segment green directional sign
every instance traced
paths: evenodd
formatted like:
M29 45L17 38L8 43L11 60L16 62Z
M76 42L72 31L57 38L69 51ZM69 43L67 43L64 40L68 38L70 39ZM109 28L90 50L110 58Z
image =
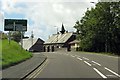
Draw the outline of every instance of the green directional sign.
M4 22L4 31L27 31L27 20L23 19L5 19Z

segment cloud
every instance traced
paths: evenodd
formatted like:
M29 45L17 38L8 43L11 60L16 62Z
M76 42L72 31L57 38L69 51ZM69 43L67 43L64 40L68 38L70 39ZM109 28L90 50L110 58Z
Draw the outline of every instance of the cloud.
M4 17L3 12L0 12L0 31L3 31L3 27L4 23L3 24L4 20Z
M86 10L94 5L90 3L90 2L86 0L87 1L81 0L69 0L71 1L65 0L47 0L28 0L3 0L2 3L2 11L5 13L10 14L19 13L25 15L25 18L27 18L29 23L28 24L28 32L27 30L26 35L31 35L31 31L33 31L35 37L39 37L45 40L47 39L49 35L56 33L56 29L57 30L54 26L57 26L60 31L62 23L65 25L65 29L67 29L69 31L74 31L75 29L73 27L76 21L81 19L81 18L84 14Z

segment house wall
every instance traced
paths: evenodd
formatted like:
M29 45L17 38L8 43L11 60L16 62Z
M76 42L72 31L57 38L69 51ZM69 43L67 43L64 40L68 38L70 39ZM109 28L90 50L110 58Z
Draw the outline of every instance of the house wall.
M70 44L68 43L76 39L76 35L73 35L65 42L64 47L66 47Z
M74 41L76 39L76 35L74 34L64 43L54 43L44 44L45 47L45 51L48 52L47 50L49 45L49 52L51 52L52 51L51 46L54 46L54 51L57 51L62 49L63 48L67 48L65 49L70 48L72 47L69 45L69 42ZM58 47L57 48L57 46L58 46Z

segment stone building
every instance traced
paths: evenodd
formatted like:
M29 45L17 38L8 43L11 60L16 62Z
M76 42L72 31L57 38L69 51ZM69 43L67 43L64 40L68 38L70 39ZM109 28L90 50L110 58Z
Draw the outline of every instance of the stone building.
M56 34L54 34L51 36L49 38L44 44L44 49L48 51L46 52L57 50L61 48L65 48L69 51L70 51L70 47L71 47L69 43L72 41L74 41L76 38L76 33L72 32L70 32L66 31L62 23L62 26L61 31Z

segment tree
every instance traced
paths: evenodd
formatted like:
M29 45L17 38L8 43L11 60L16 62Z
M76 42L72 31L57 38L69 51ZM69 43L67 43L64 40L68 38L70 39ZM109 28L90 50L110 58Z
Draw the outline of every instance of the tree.
M78 39L81 39L80 46L81 46L83 50L89 51L102 52L107 52L118 53L120 52L119 47L120 49L120 22L119 24L120 20L120 2L100 2L96 4L96 7L91 9L92 10L87 10L84 17L79 21L76 22L74 28L76 28L78 33L80 30L81 34L78 34Z
M19 31L13 31L15 32L11 32L11 39L19 43L21 40L21 33L23 38L24 38L24 32L22 33Z

